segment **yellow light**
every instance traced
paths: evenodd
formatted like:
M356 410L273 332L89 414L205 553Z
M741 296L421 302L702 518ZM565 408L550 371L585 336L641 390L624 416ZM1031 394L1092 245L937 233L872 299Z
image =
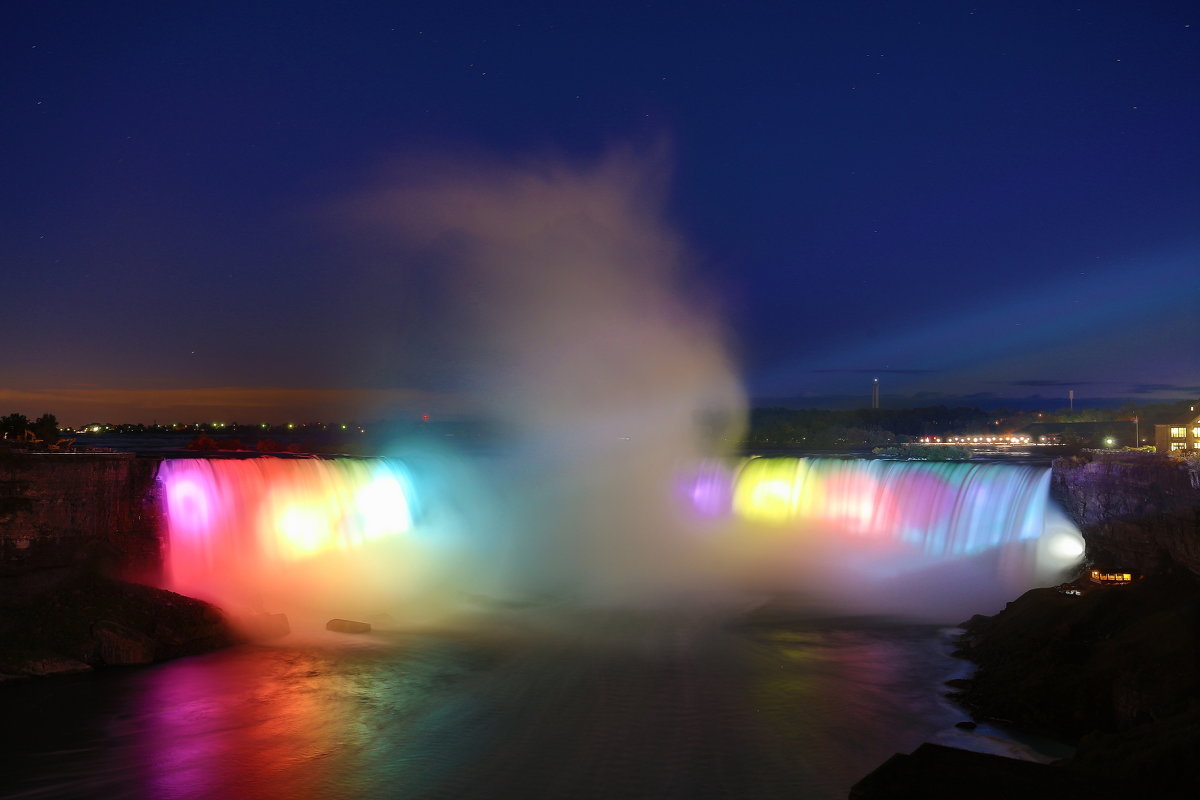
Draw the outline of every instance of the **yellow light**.
M328 535L326 521L314 509L293 506L284 510L278 521L278 529L294 556L305 556L314 554L325 548Z

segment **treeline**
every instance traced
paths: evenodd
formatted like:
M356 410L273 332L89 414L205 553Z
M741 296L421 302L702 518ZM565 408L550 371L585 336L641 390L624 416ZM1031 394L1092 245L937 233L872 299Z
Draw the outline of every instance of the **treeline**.
M30 433L39 440L53 442L59 438L59 426L55 415L47 413L31 422L24 414L12 413L0 418L0 438L13 441L27 438Z
M762 408L751 411L746 442L755 446L830 448L859 447L878 447L914 441L924 436L944 436L993 433L998 434L1018 432L1030 424L1041 422L1107 422L1138 419L1143 426L1184 422L1196 417L1191 410L1197 401L1183 400L1165 403L1128 403L1116 409L1063 409L1046 412L1002 409L987 411L978 408L937 406L905 409L871 409L841 410Z
M1037 421L1054 422L1106 422L1132 420L1136 416L1142 424L1165 424L1180 423L1192 420L1196 414L1189 409L1199 404L1194 400L1182 400L1173 402L1153 403L1127 403L1115 409L1102 409L1086 408L1073 411L1062 409L1042 415Z

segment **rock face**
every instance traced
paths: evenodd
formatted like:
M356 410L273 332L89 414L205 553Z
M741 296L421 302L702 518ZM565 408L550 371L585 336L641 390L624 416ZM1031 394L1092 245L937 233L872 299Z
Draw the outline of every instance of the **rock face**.
M124 579L156 583L161 576L161 510L155 482L158 460L134 458L131 454L23 454L0 452L0 577L38 575L48 581L51 577L99 571Z
M205 652L235 643L237 638L219 610L205 602L163 590L92 575L76 579L53 590L32 597L0 593L0 675L12 677L68 673L96 667L141 664Z
M1183 572L1172 575L1157 575L1127 586L1099 588L1079 596L1065 595L1054 589L1035 589L1027 592L994 617L973 617L962 640L962 653L980 666L968 687L956 696L968 709L981 716L1009 721L1023 728L1074 739L1095 730L1113 731L1167 718L1187 710L1192 698L1200 698L1200 579Z
M163 514L156 475L159 461L122 454L25 454L0 451L0 678L72 673L102 666L142 664L203 652L234 643L237 638L219 610L207 603L130 581L157 583L161 577Z
M1088 561L1099 567L1139 574L1155 574L1175 564L1200 576L1200 488L1194 485L1188 469L1178 461L1148 453L1111 454L1088 454L1055 460L1052 470L1051 493L1080 527L1086 541Z
M969 686L955 697L978 718L1003 720L1022 728L1080 742L1076 755L1060 764L1083 784L1122 788L1117 796L1200 797L1200 764L1193 755L1200 750L1200 578L1179 568L1125 586L1099 587L1077 597L1049 589L1030 590L993 617L974 617L966 626L962 652L979 666Z

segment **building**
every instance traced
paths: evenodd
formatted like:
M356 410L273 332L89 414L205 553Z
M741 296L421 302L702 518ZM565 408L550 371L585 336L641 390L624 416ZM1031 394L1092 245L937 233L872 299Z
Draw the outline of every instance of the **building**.
M1127 585L1133 581L1133 576L1131 573L1119 572L1111 572L1093 569L1090 574L1091 581L1103 585Z
M1177 451L1195 451L1200 450L1200 415L1196 415L1188 422L1182 422L1155 426L1155 439L1156 451L1161 454Z

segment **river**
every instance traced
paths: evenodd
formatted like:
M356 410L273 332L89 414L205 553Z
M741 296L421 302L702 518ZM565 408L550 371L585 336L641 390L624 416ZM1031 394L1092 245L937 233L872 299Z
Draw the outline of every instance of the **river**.
M895 752L907 752L925 741L1034 758L1025 748L985 725L970 733L953 727L966 716L943 698L943 680L967 674L971 665L950 658L950 630L871 619L722 618L693 611L673 614L602 611L558 613L498 611L465 628L379 632L357 637L316 630L291 634L273 645L248 645L159 665L3 686L4 744L0 758L0 798L243 798L251 800L310 798L844 798L851 785Z

